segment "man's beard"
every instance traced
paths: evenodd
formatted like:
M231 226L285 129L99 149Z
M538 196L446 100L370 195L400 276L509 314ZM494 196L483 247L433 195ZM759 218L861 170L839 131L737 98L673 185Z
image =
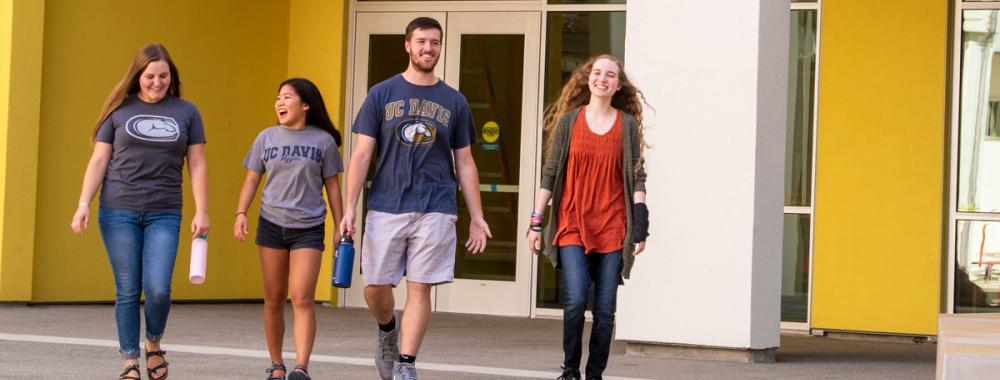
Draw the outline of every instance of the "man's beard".
M411 58L411 63L414 68L423 73L432 73L437 63L438 59L436 57L429 65L425 66L424 65L419 56L415 58Z

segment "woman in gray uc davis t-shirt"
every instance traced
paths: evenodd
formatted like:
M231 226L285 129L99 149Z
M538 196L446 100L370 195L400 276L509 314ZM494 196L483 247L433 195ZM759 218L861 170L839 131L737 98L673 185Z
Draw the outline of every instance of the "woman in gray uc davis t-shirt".
M171 278L177 251L181 220L183 169L185 158L189 167L196 209L190 230L196 236L207 235L209 227L207 208L207 177L204 148L206 141L201 118L196 106L180 98L180 78L176 67L163 45L151 44L142 48L136 56L124 80L116 86L106 101L93 135L94 149L85 174L78 207L71 224L73 231L82 235L90 218L90 203L100 187L99 226L115 279L116 291L115 315L121 355L126 367L121 377L139 378L140 295L145 292L146 366L150 379L158 380L167 376L168 370L160 342L164 332L170 306Z
M293 303L296 340L305 333L308 344L297 343L295 348L306 347L304 352L297 352L296 368L288 372L288 379L305 379L315 331L314 293L324 250L326 209L323 194L324 186L335 226L343 214L338 174L344 170L338 150L342 138L328 116L321 94L313 83L305 79L294 78L285 81L279 87L275 108L280 125L267 128L257 136L243 162L247 172L237 207L234 235L239 241L245 241L247 230L247 212L262 177L266 174L261 199L260 214L255 242L259 247L264 282L265 298L264 316L266 337L272 364L267 370L272 377L280 378L287 372L281 358L284 329L284 306L288 293L295 300L307 301Z

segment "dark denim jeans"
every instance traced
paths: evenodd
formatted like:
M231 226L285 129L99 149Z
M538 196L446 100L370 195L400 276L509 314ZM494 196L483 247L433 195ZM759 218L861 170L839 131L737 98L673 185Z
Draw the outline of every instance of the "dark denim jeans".
M579 368L582 354L582 340L589 286L593 282L595 289L595 297L592 311L593 321L589 346L589 354L585 373L587 379L601 379L608 360L615 317L617 293L621 272L621 252L585 254L582 246L564 246L559 248L560 261L562 270L564 296L564 333L563 338L565 359L563 364L565 368Z
M139 342L140 316L139 310L140 292L145 294L145 304L146 340L157 343L163 335L170 307L171 279L177 252L181 214L180 210L149 212L141 212L101 207L99 211L99 224L104 243L113 271L116 289L115 315L122 359L137 359L140 353Z

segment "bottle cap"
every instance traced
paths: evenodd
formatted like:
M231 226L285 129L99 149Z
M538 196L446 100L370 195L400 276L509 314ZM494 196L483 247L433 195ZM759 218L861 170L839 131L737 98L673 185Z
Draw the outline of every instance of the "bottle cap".
M353 244L353 237L348 235L344 235L346 236L342 236L340 240L340 243L344 243Z

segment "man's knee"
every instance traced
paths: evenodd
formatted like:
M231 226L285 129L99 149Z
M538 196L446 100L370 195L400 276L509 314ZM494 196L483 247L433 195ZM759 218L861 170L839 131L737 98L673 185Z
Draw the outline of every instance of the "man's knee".
M392 290L392 285L367 285L364 289L364 293L366 297L375 297L384 296L387 294L391 294Z
M407 298L424 299L429 299L433 285L424 283L412 282L407 282L407 292L408 290Z

